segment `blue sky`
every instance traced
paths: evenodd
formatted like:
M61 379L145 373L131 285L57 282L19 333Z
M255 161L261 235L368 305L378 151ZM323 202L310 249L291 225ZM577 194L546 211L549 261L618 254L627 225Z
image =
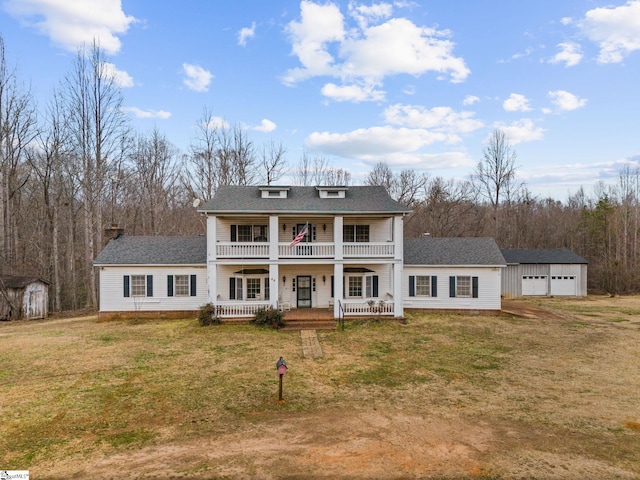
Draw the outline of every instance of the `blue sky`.
M564 200L582 186L589 192L598 180L614 185L623 166L640 166L640 0L500 0L466 1L461 0L364 2L346 1L183 0L179 1L137 0L0 0L0 32L4 39L7 58L44 106L52 89L71 71L73 58L79 46L97 37L119 80L133 125L143 132L157 127L171 142L186 152L195 135L194 127L206 108L229 125L242 125L257 145L281 141L293 166L304 153L327 157L335 168L348 168L354 184L360 183L376 162L385 161L396 171L408 168L449 179L467 178L481 158L487 137L496 127L505 130L517 155L518 174L534 194Z

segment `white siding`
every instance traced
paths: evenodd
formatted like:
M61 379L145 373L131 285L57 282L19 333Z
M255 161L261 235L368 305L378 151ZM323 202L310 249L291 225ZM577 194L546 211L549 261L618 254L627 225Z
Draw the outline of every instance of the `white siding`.
M429 267L409 266L405 265L403 277L404 308L431 309L493 310L501 310L501 268L497 267ZM470 298L450 297L449 288L449 276L465 276L478 277L478 298ZM409 276L437 276L437 297L429 297L409 296Z
M100 267L100 312L127 311L163 311L196 310L201 306L207 303L207 284L206 267L177 267L165 266L129 267L113 266L113 267ZM124 297L124 275L153 275L153 297ZM168 296L167 281L167 275L196 275L196 296Z

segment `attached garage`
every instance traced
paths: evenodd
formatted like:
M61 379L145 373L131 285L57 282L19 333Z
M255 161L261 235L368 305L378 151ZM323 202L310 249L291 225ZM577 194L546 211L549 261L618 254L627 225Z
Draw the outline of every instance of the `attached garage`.
M548 281L547 276L541 275L526 275L522 277L522 296L546 296L548 293Z
M522 296L587 296L587 261L570 250L566 249L500 249L507 263L505 271L502 276L502 295L506 298L514 298Z

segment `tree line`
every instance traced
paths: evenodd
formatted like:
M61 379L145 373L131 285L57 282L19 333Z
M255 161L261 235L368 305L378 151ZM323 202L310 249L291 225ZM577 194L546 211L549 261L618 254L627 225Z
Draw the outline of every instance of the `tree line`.
M50 298L52 311L98 307L96 270L91 263L105 244L104 230L112 224L121 225L129 235L189 235L205 233L204 221L193 209L193 199L210 199L220 185L243 185L274 184L286 178L294 185L351 185L350 171L332 166L327 157L303 154L295 163L288 160L283 146L272 141L258 146L241 126L221 124L210 109L204 107L187 152L181 152L157 127L147 132L133 131L123 108L123 94L98 43L80 49L46 105L36 105L32 92L6 60L4 42L0 35L0 274L35 275L51 282ZM638 248L640 173L629 168L621 172L618 185L598 185L590 196L581 189L566 202L534 197L516 177L515 154L503 132L496 130L475 171L465 180L449 180L406 169L395 173L386 162L376 163L362 183L384 186L393 198L413 209L405 224L405 236L492 236L501 247L544 248L568 247L589 261L589 285L592 290L624 293L638 291Z

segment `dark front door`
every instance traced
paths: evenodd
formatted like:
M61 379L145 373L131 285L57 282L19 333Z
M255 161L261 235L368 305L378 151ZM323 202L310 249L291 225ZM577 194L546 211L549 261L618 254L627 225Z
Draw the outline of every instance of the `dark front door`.
M297 276L296 282L297 284L297 308L311 308L311 290L312 292L311 283L311 276Z

